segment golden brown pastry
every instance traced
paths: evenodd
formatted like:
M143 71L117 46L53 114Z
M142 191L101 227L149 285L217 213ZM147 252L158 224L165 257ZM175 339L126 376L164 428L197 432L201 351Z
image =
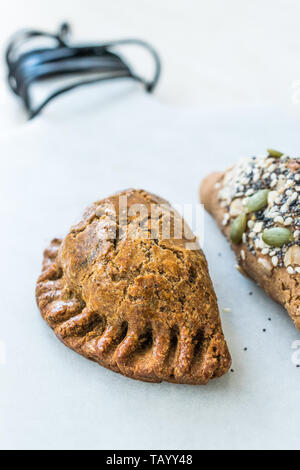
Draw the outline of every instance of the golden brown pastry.
M285 307L298 329L300 328L300 160L291 158L271 149L266 156L245 158L224 173L215 173L210 175L203 181L200 191L200 198L206 209L213 215L222 231L229 240L234 251L241 271L252 278L276 301Z
M44 254L43 271L38 280L36 292L38 305L44 318L64 344L86 357L112 370L132 378L152 382L168 381L177 383L204 384L210 379L221 376L229 369L231 361L221 326L216 298L208 271L206 259L200 248L195 250L187 248L186 243L191 241L184 236L176 240L174 230L176 220L181 226L183 221L167 202L142 190L128 190L93 204L85 213L81 221L72 228L64 240L54 239ZM171 219L171 237L166 237L165 220ZM161 211L161 215L155 215L150 211L155 207ZM127 208L120 205L123 200L127 200ZM141 207L140 212L136 212L136 207Z

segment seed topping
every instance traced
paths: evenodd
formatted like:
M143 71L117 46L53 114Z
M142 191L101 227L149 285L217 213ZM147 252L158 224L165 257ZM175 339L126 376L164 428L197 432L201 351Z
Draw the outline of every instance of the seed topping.
M293 254L300 252L300 159L292 158L275 150L269 149L267 155L261 156L255 156L243 159L225 173L223 180L219 182L218 193L220 204L225 210L224 225L230 224L230 238L234 244L242 242L251 253L259 256L260 262L266 267L285 267L288 273L292 275L299 274L300 270L299 256ZM293 245L297 247L294 251L289 250ZM268 263L261 262L264 258Z

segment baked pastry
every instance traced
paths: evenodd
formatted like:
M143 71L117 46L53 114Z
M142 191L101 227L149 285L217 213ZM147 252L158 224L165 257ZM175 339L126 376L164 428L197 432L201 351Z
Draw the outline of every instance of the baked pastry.
M190 237L175 238L176 222L182 226L182 219L166 201L143 190L128 190L95 203L87 209L79 223L72 228L64 240L54 239L44 254L43 271L38 280L36 291L38 305L44 318L64 344L86 357L112 370L132 378L152 382L168 381L177 383L204 384L210 379L221 376L229 369L231 360L221 327L216 297L209 275L205 257L201 249L188 249L186 244L191 242ZM166 232L166 222L169 218L171 228L169 238ZM152 208L159 209L155 214Z
M213 215L222 231L230 241L236 256L240 270L255 280L271 297L285 308L293 320L296 327L300 330L300 160L286 156L274 150L269 150L267 155L260 157L254 157L243 159L234 166L223 173L215 173L210 175L203 181L200 191L200 198L206 209Z

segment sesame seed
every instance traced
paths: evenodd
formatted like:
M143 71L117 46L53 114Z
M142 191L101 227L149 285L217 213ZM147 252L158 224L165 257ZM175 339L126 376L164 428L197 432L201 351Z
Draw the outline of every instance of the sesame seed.
M274 218L274 222L276 222L280 224L284 224L284 220L282 216L279 215Z

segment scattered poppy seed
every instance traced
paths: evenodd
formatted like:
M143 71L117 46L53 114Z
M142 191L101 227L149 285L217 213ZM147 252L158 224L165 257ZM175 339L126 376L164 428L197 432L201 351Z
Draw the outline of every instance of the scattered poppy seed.
M266 329L265 328L261 331L266 332Z
M234 372L234 369L231 369L231 372Z
M298 369L300 366L298 363L296 366Z
M253 292L249 292L250 297L252 294L253 296Z
M247 347L246 348L245 346L244 351L247 351Z
M268 321L271 321L271 318L268 318Z

